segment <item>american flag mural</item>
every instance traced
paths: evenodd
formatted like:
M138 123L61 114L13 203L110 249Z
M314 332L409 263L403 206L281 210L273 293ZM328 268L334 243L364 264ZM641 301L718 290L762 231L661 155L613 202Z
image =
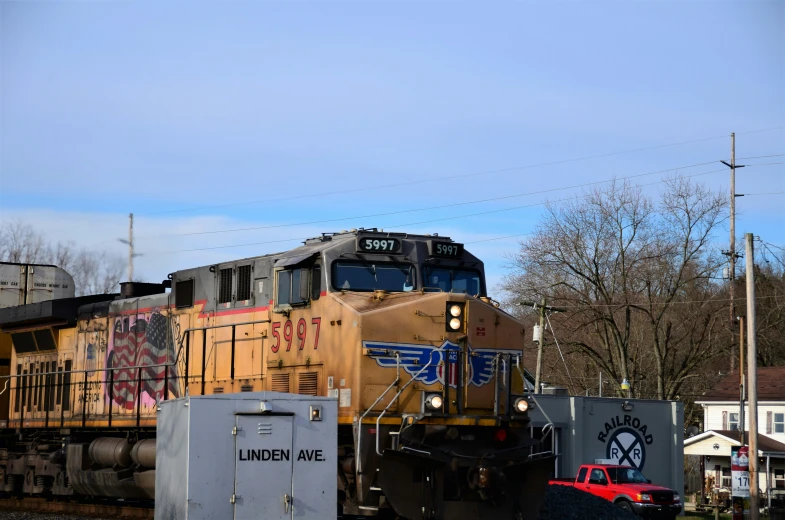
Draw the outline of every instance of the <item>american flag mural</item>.
M114 369L112 377L108 371L105 379L107 398L111 397L113 401L123 408L130 410L134 408L139 390L155 401L162 400L165 392L164 385L165 367L156 365L175 362L175 348L173 336L169 331L169 324L166 318L157 311L147 316L116 318L111 350L107 353L107 369ZM169 366L168 391L175 397L179 397L176 366ZM142 366L141 389L139 387L139 371L134 367Z
M446 350L447 355L444 357L448 358L442 364L437 367L438 380L443 384L445 383L445 375L447 371L447 367L449 366L449 386L453 388L457 388L458 372L458 355L456 350Z

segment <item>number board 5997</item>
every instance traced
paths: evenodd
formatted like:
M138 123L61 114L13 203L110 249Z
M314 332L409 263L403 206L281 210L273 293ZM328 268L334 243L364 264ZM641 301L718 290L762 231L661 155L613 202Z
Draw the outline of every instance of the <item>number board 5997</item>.
M429 249L429 254L433 256L451 258L458 258L462 256L464 248L463 244L451 242L435 241L428 241Z
M357 249L362 252L377 253L397 253L401 248L401 242L399 239L382 237L359 237L357 240Z

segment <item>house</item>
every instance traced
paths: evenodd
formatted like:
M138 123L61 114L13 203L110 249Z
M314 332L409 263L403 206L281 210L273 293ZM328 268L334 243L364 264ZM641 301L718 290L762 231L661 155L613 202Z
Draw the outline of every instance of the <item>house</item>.
M714 487L731 488L730 452L732 446L742 446L741 435L744 434L744 444L749 444L749 406L745 403L743 425L741 419L741 408L739 400L740 377L738 371L731 373L696 402L704 408L703 432L685 440L685 455L700 456L705 480L712 480ZM758 420L758 446L759 468L758 487L766 496L785 494L785 367L764 367L757 370Z

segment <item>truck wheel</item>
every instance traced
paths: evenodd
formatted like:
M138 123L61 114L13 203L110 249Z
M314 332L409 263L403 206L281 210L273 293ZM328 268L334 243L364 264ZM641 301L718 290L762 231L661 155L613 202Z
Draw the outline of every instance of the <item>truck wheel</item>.
M633 509L629 501L625 500L620 500L617 504L620 509L627 511L631 513L634 513Z

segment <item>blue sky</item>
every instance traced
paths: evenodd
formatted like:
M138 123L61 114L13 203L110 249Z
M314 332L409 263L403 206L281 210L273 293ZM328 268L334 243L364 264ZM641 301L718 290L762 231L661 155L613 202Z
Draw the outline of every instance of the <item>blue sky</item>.
M138 273L153 281L178 268L287 249L297 243L268 242L363 226L444 234L468 243L484 240L468 247L485 260L492 286L504 274L504 254L514 252L518 238L486 240L531 231L543 209L536 206L478 216L444 219L573 196L581 190L572 189L471 205L333 222L204 235L171 236L181 233L279 225L377 214L534 192L729 158L729 132L737 132L737 158L785 153L785 3L760 1L463 3L457 2L75 2L0 2L0 220L23 218L53 237L124 253L115 237L124 236L128 212L137 214ZM738 232L751 231L771 242L785 247L785 194L738 198ZM785 164L770 164L738 170L739 193L785 192ZM515 168L694 140L698 142L544 166ZM696 177L714 188L728 190L727 171ZM782 156L738 161L747 164L785 162ZM720 169L720 164L680 170L689 175ZM249 243L260 245L188 252L181 250ZM664 178L661 173L635 180L648 185ZM262 200L256 204L228 207L213 206Z

